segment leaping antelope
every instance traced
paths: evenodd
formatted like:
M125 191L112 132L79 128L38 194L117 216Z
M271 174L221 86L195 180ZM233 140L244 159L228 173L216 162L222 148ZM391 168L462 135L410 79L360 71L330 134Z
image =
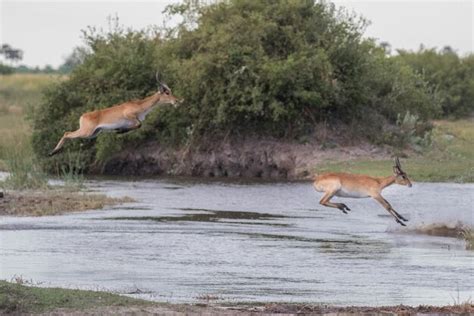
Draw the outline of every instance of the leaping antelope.
M402 170L399 159L396 157L393 169L393 175L385 177L372 177L364 175L359 175L344 173L327 173L316 176L313 185L316 191L325 193L320 202L321 205L340 209L343 213L347 214L346 210L350 211L349 207L342 203L333 203L329 201L333 196L357 198L364 198L371 197L377 201L395 218L396 222L403 226L407 226L403 222L408 220L395 211L388 201L382 197L381 192L383 189L395 183L411 187L412 185L406 173Z
M159 84L159 90L152 95L140 100L133 100L103 109L85 113L80 117L79 122L80 126L78 130L71 132L65 132L55 148L48 154L51 156L57 153L62 147L67 139L82 138L94 138L102 131L115 131L118 133L124 133L141 127L141 123L149 112L157 105L166 104L171 104L176 107L180 101L172 93L170 88L164 83L160 81L157 72L156 77Z

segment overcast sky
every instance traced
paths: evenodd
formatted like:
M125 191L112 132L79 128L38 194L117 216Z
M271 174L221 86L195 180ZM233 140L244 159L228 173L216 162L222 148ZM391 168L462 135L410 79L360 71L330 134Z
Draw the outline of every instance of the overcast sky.
M7 43L24 51L23 63L30 66L42 66L49 64L55 67L61 64L74 47L82 44L81 34L80 30L90 26L107 28L107 17L117 15L123 25L138 29L151 25L161 25L163 21L162 11L168 4L177 2L177 0L120 1L104 0L99 2L80 0L45 1L39 0L22 1L16 0L0 0L0 43ZM336 0L336 4L341 5L362 15L372 22L365 35L391 44L393 48L417 49L421 43L428 47L449 45L462 54L473 52L474 0L453 1L425 0L412 1L404 0L360 0Z

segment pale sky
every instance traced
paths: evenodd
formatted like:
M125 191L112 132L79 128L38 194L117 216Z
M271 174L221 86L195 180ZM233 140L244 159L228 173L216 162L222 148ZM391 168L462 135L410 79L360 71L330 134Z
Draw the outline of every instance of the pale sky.
M107 17L117 15L124 26L140 29L152 25L162 25L164 17L162 13L166 5L177 2L177 0L151 0L131 1L104 0L97 2L86 0L58 0L54 1L32 0L28 1L14 0L0 0L0 43L6 43L25 51L22 63L31 66L42 66L49 64L55 67L59 66L74 47L82 44L80 30L90 26L108 29ZM449 45L460 53L465 54L474 51L473 31L474 27L474 0L453 1L427 0L410 1L406 0L336 0L334 2L360 14L372 22L365 35L391 44L392 48L417 49L422 42L427 47L441 47Z

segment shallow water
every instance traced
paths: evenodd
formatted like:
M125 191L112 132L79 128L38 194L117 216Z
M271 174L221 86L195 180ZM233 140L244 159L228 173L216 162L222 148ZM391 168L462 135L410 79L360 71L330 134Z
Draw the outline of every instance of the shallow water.
M16 275L49 286L109 290L154 300L174 302L195 302L209 295L230 302L249 301L273 301L327 303L341 305L433 304L442 305L474 298L474 252L464 251L464 242L455 238L437 237L414 234L409 230L424 224L462 222L473 226L474 184L416 184L411 188L392 186L384 191L385 196L399 213L410 219L407 228L400 228L380 205L369 199L343 199L353 211L346 215L338 210L323 207L318 204L321 195L313 191L310 183L271 183L241 184L221 182L204 183L180 180L102 181L87 182L89 188L115 196L132 196L137 202L107 209L54 217L28 218L0 218L0 279L10 279Z

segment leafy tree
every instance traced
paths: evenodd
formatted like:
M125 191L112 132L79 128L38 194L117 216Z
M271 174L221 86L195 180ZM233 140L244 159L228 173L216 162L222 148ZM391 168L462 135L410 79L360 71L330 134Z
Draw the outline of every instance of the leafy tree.
M400 50L397 58L411 67L431 84L438 92L441 100L442 112L442 116L452 116L457 117L469 115L474 112L474 53L461 58L451 47L447 46L438 51L434 48L428 49L422 47L416 52Z
M58 71L62 73L70 73L74 68L83 63L88 53L87 49L83 47L76 47L70 55L66 57L66 58L63 64L59 67Z
M5 58L5 59L10 60L14 63L15 62L21 61L23 58L23 51L19 49L16 49L12 47L8 44L2 44L0 48L0 54L3 54Z
M361 38L366 22L358 17L336 9L334 5L314 0L229 0L203 6L193 0L188 0L179 5L168 7L168 13L181 15L183 22L176 27L153 32L127 30L117 26L105 33L90 29L84 33L86 48L89 52L81 63L73 69L67 81L62 81L48 91L35 118L33 139L36 152L42 157L53 147L65 130L76 130L79 116L84 112L108 106L134 98L141 98L156 90L155 72L158 68L176 96L184 97L187 102L177 109L165 107L151 114L141 129L121 136L111 134L98 136L97 141L70 142L66 147L76 150L81 149L89 163L107 158L124 146L140 146L151 140L177 145L198 141L203 138L221 139L226 135L234 136L254 134L293 138L311 134L317 121L340 122L360 126L360 132L377 139L386 124L395 124L399 116L409 112L424 121L439 114L439 104L429 85L407 65L386 55L386 50L370 40ZM65 163L59 155L47 164Z

